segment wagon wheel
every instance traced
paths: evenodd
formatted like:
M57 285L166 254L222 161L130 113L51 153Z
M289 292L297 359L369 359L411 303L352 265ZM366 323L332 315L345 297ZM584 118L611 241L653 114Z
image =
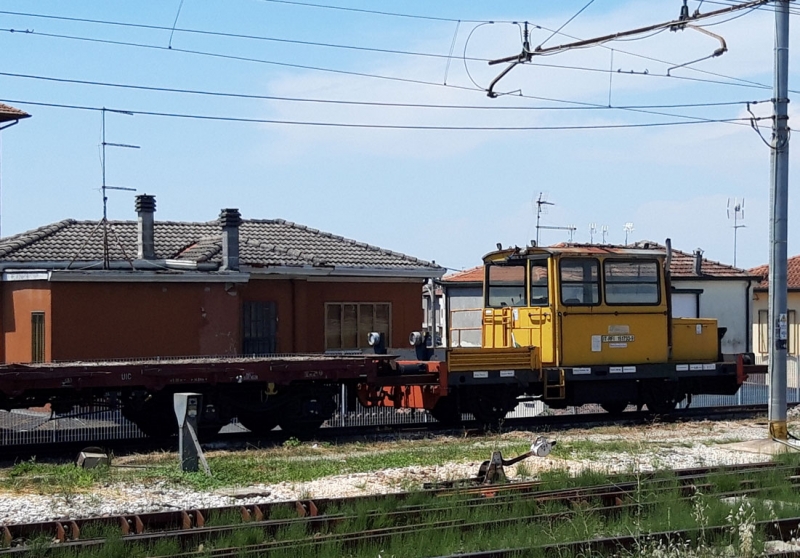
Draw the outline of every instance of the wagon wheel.
M292 436L303 437L310 437L320 428L325 421L331 418L336 408L336 404L331 393L322 393L318 394L302 393L290 396L280 403L280 411L277 419L281 430Z
M267 411L238 411L238 422L246 428L255 434L264 434L271 431L278 425L278 421L272 413Z
M674 411L678 401L673 398L667 398L663 397L661 398L654 398L647 401L647 408L651 413L664 415L669 414Z
M621 415L628 406L628 401L612 401L610 402L605 402L600 404L600 407L610 415Z
M453 394L449 396L441 397L439 399L433 408L429 410L430 415L440 423L447 425L457 425L461 423L461 414L458 407L458 403L456 398Z
M510 409L507 403L500 398L478 396L471 411L476 420L484 430L491 431L499 430L503 420Z
M178 432L178 426L170 398L157 395L146 401L134 399L125 402L121 409L123 417L132 422L138 427L140 431L149 437L161 439L170 437Z

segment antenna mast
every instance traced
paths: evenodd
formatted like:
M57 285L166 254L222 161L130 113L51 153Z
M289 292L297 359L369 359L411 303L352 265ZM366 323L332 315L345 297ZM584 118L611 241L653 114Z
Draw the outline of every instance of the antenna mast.
M625 238L625 244L627 247L628 243L628 235L634 231L634 223L632 222L626 222L624 226Z
M536 200L537 210L536 233L536 238L535 242L536 246L539 246L539 233L540 229L553 230L565 230L569 232L569 242L573 242L573 234L576 229L573 225L566 226L552 226L540 225L540 218L542 213L546 213L546 208L542 206L551 206L556 205L552 202L547 201L547 195L541 192L540 193L538 199Z
M547 197L544 193L540 192L538 198L535 202L537 206L536 234L536 245L539 246L539 231L541 227L540 224L540 218L543 211L543 206L554 205L556 204L547 201Z
M113 232L111 229L107 214L107 190L131 191L136 192L134 188L111 186L107 185L106 180L106 147L113 147L134 149L138 149L141 147L136 145L106 142L106 112L111 112L119 114L134 115L131 112L118 110L108 109L103 107L101 112L102 114L102 144L101 159L102 181L101 189L103 208L103 216L101 222L103 233L103 269L110 269L109 232ZM119 243L124 255L128 259L122 246L118 238L117 241Z
M744 198L740 201L736 198L733 199L733 204L731 204L731 199L728 197L727 204L727 215L728 219L733 218L734 222L733 228L734 230L734 242L733 265L735 268L737 265L737 241L738 229L747 227L743 224L739 224L739 222L744 220L745 216L744 210L745 208L745 202Z

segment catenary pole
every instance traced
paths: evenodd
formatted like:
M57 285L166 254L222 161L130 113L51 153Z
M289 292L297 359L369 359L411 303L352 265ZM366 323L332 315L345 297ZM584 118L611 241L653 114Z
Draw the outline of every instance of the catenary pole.
M784 441L788 438L787 421L787 345L788 333L787 310L787 246L789 143L788 110L789 10L789 0L775 0L775 65L773 106L774 110L771 150L770 229L771 249L769 271L769 320L770 326L769 365L770 395L768 415L770 436Z

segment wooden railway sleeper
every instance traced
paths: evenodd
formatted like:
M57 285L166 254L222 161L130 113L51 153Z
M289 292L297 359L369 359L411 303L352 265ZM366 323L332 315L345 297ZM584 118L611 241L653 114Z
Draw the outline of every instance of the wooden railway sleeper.
M258 521L262 521L264 518L264 513L258 505L253 505L249 506L241 506L241 516L243 522Z
M296 508L298 512L299 517L314 517L318 516L318 509L315 503L311 499L306 501L296 501Z

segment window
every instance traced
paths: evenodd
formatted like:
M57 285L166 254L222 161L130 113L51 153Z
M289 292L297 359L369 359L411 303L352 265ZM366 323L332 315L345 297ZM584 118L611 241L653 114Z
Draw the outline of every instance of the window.
M526 306L526 260L520 260L510 264L500 263L489 264L486 271L487 297L486 303L487 307L496 308L511 306Z
M45 358L45 312L31 312L31 333L32 343L31 362L44 362Z
M607 304L632 305L656 305L660 303L659 275L659 266L657 261L621 261L605 260L604 265L605 291L605 300Z
M599 262L594 259L562 259L560 263L561 291L561 300L564 305L599 305Z
M243 306L243 341L242 352L246 355L252 355L271 354L276 352L277 311L275 302L245 302Z
M770 333L769 322L769 310L758 310L758 352L766 355L769 351ZM800 333L798 329L797 319L795 310L788 310L787 317L787 324L788 328L787 351L789 355L798 355L798 337Z
M768 310L758 310L758 349L759 353L765 354L769 352L769 341Z
M370 332L377 332L385 334L387 346L390 346L391 303L327 303L325 318L325 350L338 350L359 349L368 347L367 337Z
M548 277L548 260L532 260L530 266L530 278L531 282L530 291L530 306L547 306L549 302Z

